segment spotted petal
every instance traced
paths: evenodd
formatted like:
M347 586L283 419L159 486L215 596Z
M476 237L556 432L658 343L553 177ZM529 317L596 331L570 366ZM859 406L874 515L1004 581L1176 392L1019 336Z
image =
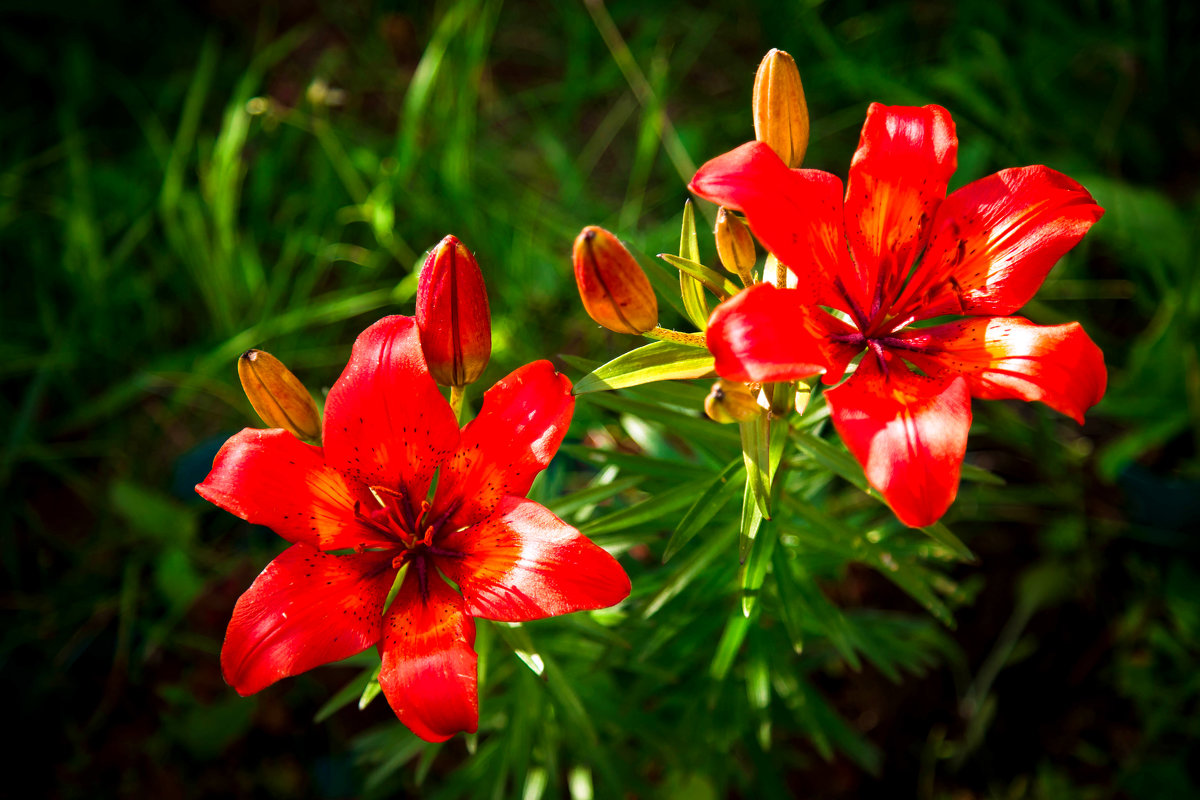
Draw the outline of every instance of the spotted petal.
M222 647L221 662L224 677L242 696L252 694L285 677L292 676L327 663L347 658L378 642L380 637L383 604L394 577L390 554L373 552L342 556L327 555L305 544L295 544L276 557L238 600Z
M1102 398L1106 385L1106 371L1102 353L1078 323L1041 327L1019 317L997 318L963 320L933 327L902 332L901 337L918 349L903 355L926 374L964 375L973 396L982 399L1006 399L1039 400L1083 424L1085 412Z
M956 496L971 418L970 396L965 378L948 376L922 377L908 370L899 359L889 356L885 367L870 353L846 382L825 393L833 421L848 449L863 466L868 482L883 495L900 520L911 527L922 527L932 524L944 514Z
M1103 213L1088 192L1074 180L1042 165L1004 170L970 184L951 194L943 203L934 222L930 242L922 262L896 306L898 311L926 319L945 314L1010 315L1032 298L1057 260L1078 242Z
M388 612L380 647L382 659L379 681L384 694L400 721L421 738L431 742L445 741L460 731L476 732L478 725L477 657L474 650L475 622L466 612L464 599L431 569L427 577L427 593L422 595L415 571L411 567Z
M355 502L372 502L364 487L346 481L342 475L325 464L321 449L301 442L288 432L280 429L261 430L247 428L229 439L218 452L211 473L195 489L205 499L251 523L265 525L290 542L307 544L321 550L330 550L393 545L374 530L359 523L355 513Z
M324 451L328 463L340 472L367 485L378 485L405 494L414 518L427 494L434 471L454 452L458 441L458 427L454 415L426 368L414 319L393 315L374 324L357 338L347 367L329 393L325 408Z
M851 164L845 204L847 233L860 284L864 289L863 307L870 306L869 315L903 282L922 247L938 206L945 199L947 184L957 164L957 139L951 114L939 106L891 107L872 102L862 130L859 145Z
M442 529L453 530L488 518L505 495L524 496L535 478L551 461L568 429L574 408L570 380L556 372L549 361L542 360L525 365L498 382L486 392L480 412L462 431L459 447L441 472L434 507L449 516Z
M630 579L613 557L543 507L527 499L508 496L488 520L453 533L438 542L440 547L462 553L462 557L439 559L439 567L462 589L470 615L508 622L521 622L582 610L604 608L622 601L630 592Z

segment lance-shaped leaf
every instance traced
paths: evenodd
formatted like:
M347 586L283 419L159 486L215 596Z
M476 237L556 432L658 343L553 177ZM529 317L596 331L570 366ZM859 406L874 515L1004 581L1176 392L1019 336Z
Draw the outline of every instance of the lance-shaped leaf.
M849 453L843 451L823 439L806 431L796 431L796 443L819 464L834 472L880 502L887 504L881 494L868 484L861 468ZM920 529L945 548L952 557L967 563L977 562L976 556L942 523L936 522Z
M682 272L690 275L716 296L723 300L737 293L738 289L734 283L718 272L695 260L673 255L668 253L662 253L658 255Z
M739 561L744 561L750 547L754 541L764 519L762 512L756 501L751 482L747 480L744 485L742 510L739 541Z
M817 626L853 670L861 670L861 663L852 643L853 631L841 610L827 599L804 564L802 552L792 558L786 549L777 548L774 555L774 574L781 603L796 610L795 628L789 626L794 648L798 649L803 645L799 637L801 619Z
M751 626L750 619L735 611L728 621L716 649L709 671L712 678L717 681L722 681L726 676Z
M741 606L743 615L748 618L757 604L774 548L778 538L778 525L769 525L755 538L742 572L742 595Z
M709 487L699 496L680 521L667 545L663 555L664 564L711 521L716 514L723 508L739 487L743 486L742 476L744 468L742 459L736 459L725 467Z
M623 354L586 375L575 384L574 394L578 395L593 392L624 388L655 381L688 379L700 377L713 372L714 358L706 349L677 342L662 341L649 344Z
M765 519L770 519L769 497L770 493L769 464L769 442L770 424L768 415L764 414L755 419L739 424L744 462L747 470L747 478L755 503Z
M686 315L701 331L706 329L709 312L701 283L689 273L680 272L680 287ZM699 263L700 259L693 206L689 198L685 203L681 233L680 258Z
M741 535L739 541L739 562L744 563L750 550L763 518L770 519L769 515L765 514L757 492L764 491L768 503L784 447L787 441L788 425L782 419L771 426L768 415L764 414L757 420L742 425L754 424L759 427L753 434L753 451L755 462L753 468L747 460L748 477L752 468L756 471L758 480L752 479L747 481L748 496L744 496ZM743 457L748 460L750 451L746 450L746 438L743 434ZM754 511L747 509L744 505L753 499Z

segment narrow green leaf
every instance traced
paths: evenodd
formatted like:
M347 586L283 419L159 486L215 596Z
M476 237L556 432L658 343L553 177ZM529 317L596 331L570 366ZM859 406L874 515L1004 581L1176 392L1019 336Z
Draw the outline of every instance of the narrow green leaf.
M772 555L773 575L779 603L778 610L792 644L794 652L798 655L803 652L805 638L802 619L808 616L807 607L795 584L795 578L790 567L786 562L787 557L782 549L776 548Z
M743 616L750 617L757 603L778 537L777 526L771 525L762 530L756 538L743 570L741 607Z
M701 479L707 475L711 475L711 470L703 465L671 459L661 459L649 458L643 455L604 450L578 445L564 444L558 452L594 465L612 465L618 467L622 472L651 477L671 479L673 482L683 478Z
M381 667L377 667L367 684L364 686L358 702L358 708L360 711L365 709L381 692L381 685L378 678Z
M801 558L789 558L783 550L777 550L781 557L776 560L776 578L799 602L804 618L816 623L849 665L857 672L861 668L861 662L852 645L853 632L840 609L829 601L812 577Z
M364 695L366 689L373 683L378 687L378 680L379 666L366 668L319 708L314 717L314 723L324 722L337 711Z
M764 518L753 493L750 481L744 482L742 511L739 541L739 562L744 563Z
M708 310L702 284L689 273L680 272L680 287L686 315L701 332L707 328ZM694 210L690 198L685 204L681 234L680 257L695 262L699 262L699 250L695 225Z
M795 431L795 441L817 463L833 472L865 492L871 492L860 465L848 452L841 450L827 441L807 431Z
M711 481L711 477L698 481L694 481L657 494L657 495L634 505L592 520L580 526L579 530L590 536L598 533L628 528L658 519L687 506L692 503L697 495L705 491Z
M680 521L666 547L662 559L665 563L700 531L723 508L739 487L743 486L741 479L744 467L741 459L736 459L727 465L712 483L695 501Z
M726 545L731 530L717 530L713 535L706 538L699 547L695 549L682 560L676 570L648 603L643 613L643 618L648 619L654 614L667 602L678 594L713 562Z
M623 354L584 376L575 385L573 394L578 395L592 392L618 389L655 381L697 378L713 372L715 358L705 349L675 342L660 341L648 344Z
M667 426L671 432L692 442L701 441L710 442L716 445L737 444L740 435L729 425L720 425L698 414L693 416L682 413L676 409L664 407L655 403L645 402L614 392L595 392L582 396L589 402L598 406L634 415L644 420L658 422Z
M721 299L726 299L739 291L737 286L729 279L712 269L699 262L667 253L663 253L658 255L682 272L690 275L716 296Z
M767 653L761 643L762 637L756 637L750 641L750 654L747 660L745 672L747 697L750 706L758 722L757 735L760 747L765 751L770 750L771 736L771 723L769 711L771 692L770 684L771 674Z
M493 628L500 636L519 659L537 676L541 677L545 670L545 662L543 658L537 651L527 630L519 623L494 623Z
M925 533L951 552L959 560L966 563L977 563L978 559L972 551L963 543L941 522L937 522L932 525L921 529Z
M1006 485L1005 479L995 474L988 470L970 464L964 463L961 469L961 476L962 480L975 482L993 486L1002 486Z
M721 681L726 677L751 626L751 622L749 618L737 611L729 618L718 644L709 671L712 678L717 681Z
M634 487L643 480L645 476L635 475L629 475L597 485L554 499L546 503L546 507L556 515L560 517L565 517L583 508L600 503L626 490Z
M860 465L849 453L839 449L830 443L807 431L794 430L796 443L819 464L829 469L853 484L867 494L886 506L886 502L878 491L868 485ZM939 523L920 529L948 550L952 556L966 563L973 563L978 559L943 523Z
M769 472L769 434L770 422L767 414L762 414L748 422L739 423L743 453L748 479L755 502L764 518L770 519L769 497L770 493Z

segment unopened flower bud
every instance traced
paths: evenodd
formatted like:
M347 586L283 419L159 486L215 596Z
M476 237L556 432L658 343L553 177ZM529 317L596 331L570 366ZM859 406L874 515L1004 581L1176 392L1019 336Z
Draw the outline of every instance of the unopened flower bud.
M812 386L802 381L797 384L794 401L794 406L798 415L803 416L811 398Z
M792 57L784 51L772 49L761 62L755 77L752 107L756 138L770 146L790 168L798 167L803 160L809 139L809 117L798 67Z
M764 411L745 384L719 379L713 385L704 403L705 414L718 423L745 422L755 418Z
M658 313L656 297L647 277L633 256L613 234L597 226L587 226L575 240L573 250L573 265L579 292L585 309L594 321L611 330L622 333L640 334L657 327Z
M417 293L416 316L423 353L431 375L442 385L461 387L476 380L484 369L490 357L491 341L490 313L483 276L473 254L455 237L449 234L428 254L420 275Z
M265 351L250 349L241 355L238 362L238 373L244 391L255 411L268 427L285 429L298 438L311 441L321 441L321 417L313 397L304 386L281 361Z
M714 233L719 258L726 269L739 275L745 285L752 285L755 281L753 271L757 258L753 238L747 226L736 215L729 212L722 206L718 211Z

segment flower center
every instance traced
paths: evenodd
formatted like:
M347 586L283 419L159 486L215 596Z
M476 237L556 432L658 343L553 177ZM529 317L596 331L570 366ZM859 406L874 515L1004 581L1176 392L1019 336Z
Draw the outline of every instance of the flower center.
M356 505L355 514L360 521L396 544L392 567L398 570L407 564L412 564L423 600L428 598L428 583L431 567L430 560L438 558L462 558L464 553L439 547L435 543L446 515L434 515L429 501L423 501L415 513L406 494L384 486L373 485L368 488L380 507L366 510Z

